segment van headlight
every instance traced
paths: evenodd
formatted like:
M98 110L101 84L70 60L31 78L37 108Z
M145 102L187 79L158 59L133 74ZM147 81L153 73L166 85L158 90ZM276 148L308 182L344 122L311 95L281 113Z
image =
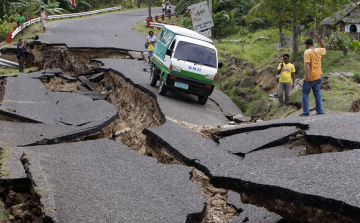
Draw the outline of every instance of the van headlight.
M176 72L180 72L183 70L181 68L176 66L172 66L172 70Z
M214 75L206 74L205 77L205 79L212 80L214 80L215 75L214 77Z

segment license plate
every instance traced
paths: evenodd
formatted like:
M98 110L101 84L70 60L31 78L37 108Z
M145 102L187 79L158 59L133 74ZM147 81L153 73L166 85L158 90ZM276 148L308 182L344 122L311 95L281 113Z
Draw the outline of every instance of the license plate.
M182 83L180 82L176 82L176 80L174 86L182 89L188 90L189 85L187 84Z

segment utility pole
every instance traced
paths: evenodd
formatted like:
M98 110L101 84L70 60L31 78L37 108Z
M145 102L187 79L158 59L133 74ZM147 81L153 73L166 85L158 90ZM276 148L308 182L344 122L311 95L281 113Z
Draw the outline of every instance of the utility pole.
M148 0L148 4L149 18L150 23L151 21L151 0Z
M210 14L212 14L212 0L209 0L209 6Z
M30 0L30 28L31 26L31 4L32 0Z

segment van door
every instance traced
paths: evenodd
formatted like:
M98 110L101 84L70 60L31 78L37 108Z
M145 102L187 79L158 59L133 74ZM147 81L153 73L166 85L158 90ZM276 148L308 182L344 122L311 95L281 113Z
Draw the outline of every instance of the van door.
M174 39L171 44L169 49L170 49L172 53L170 54L172 55L168 55L166 54L164 58L164 65L167 67L169 67L171 63L171 61L173 57L175 47L176 43L176 39Z

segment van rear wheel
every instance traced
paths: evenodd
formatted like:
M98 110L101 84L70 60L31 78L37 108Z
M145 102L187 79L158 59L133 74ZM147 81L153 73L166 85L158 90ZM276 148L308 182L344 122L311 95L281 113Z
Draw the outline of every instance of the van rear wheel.
M198 96L198 103L203 105L206 104L207 100L208 100L208 96Z
M150 86L155 86L159 78L159 75L160 71L157 67L153 66L151 69L150 78Z
M166 95L167 90L167 86L165 84L163 79L165 78L161 77L160 82L160 84L158 92L160 95Z

